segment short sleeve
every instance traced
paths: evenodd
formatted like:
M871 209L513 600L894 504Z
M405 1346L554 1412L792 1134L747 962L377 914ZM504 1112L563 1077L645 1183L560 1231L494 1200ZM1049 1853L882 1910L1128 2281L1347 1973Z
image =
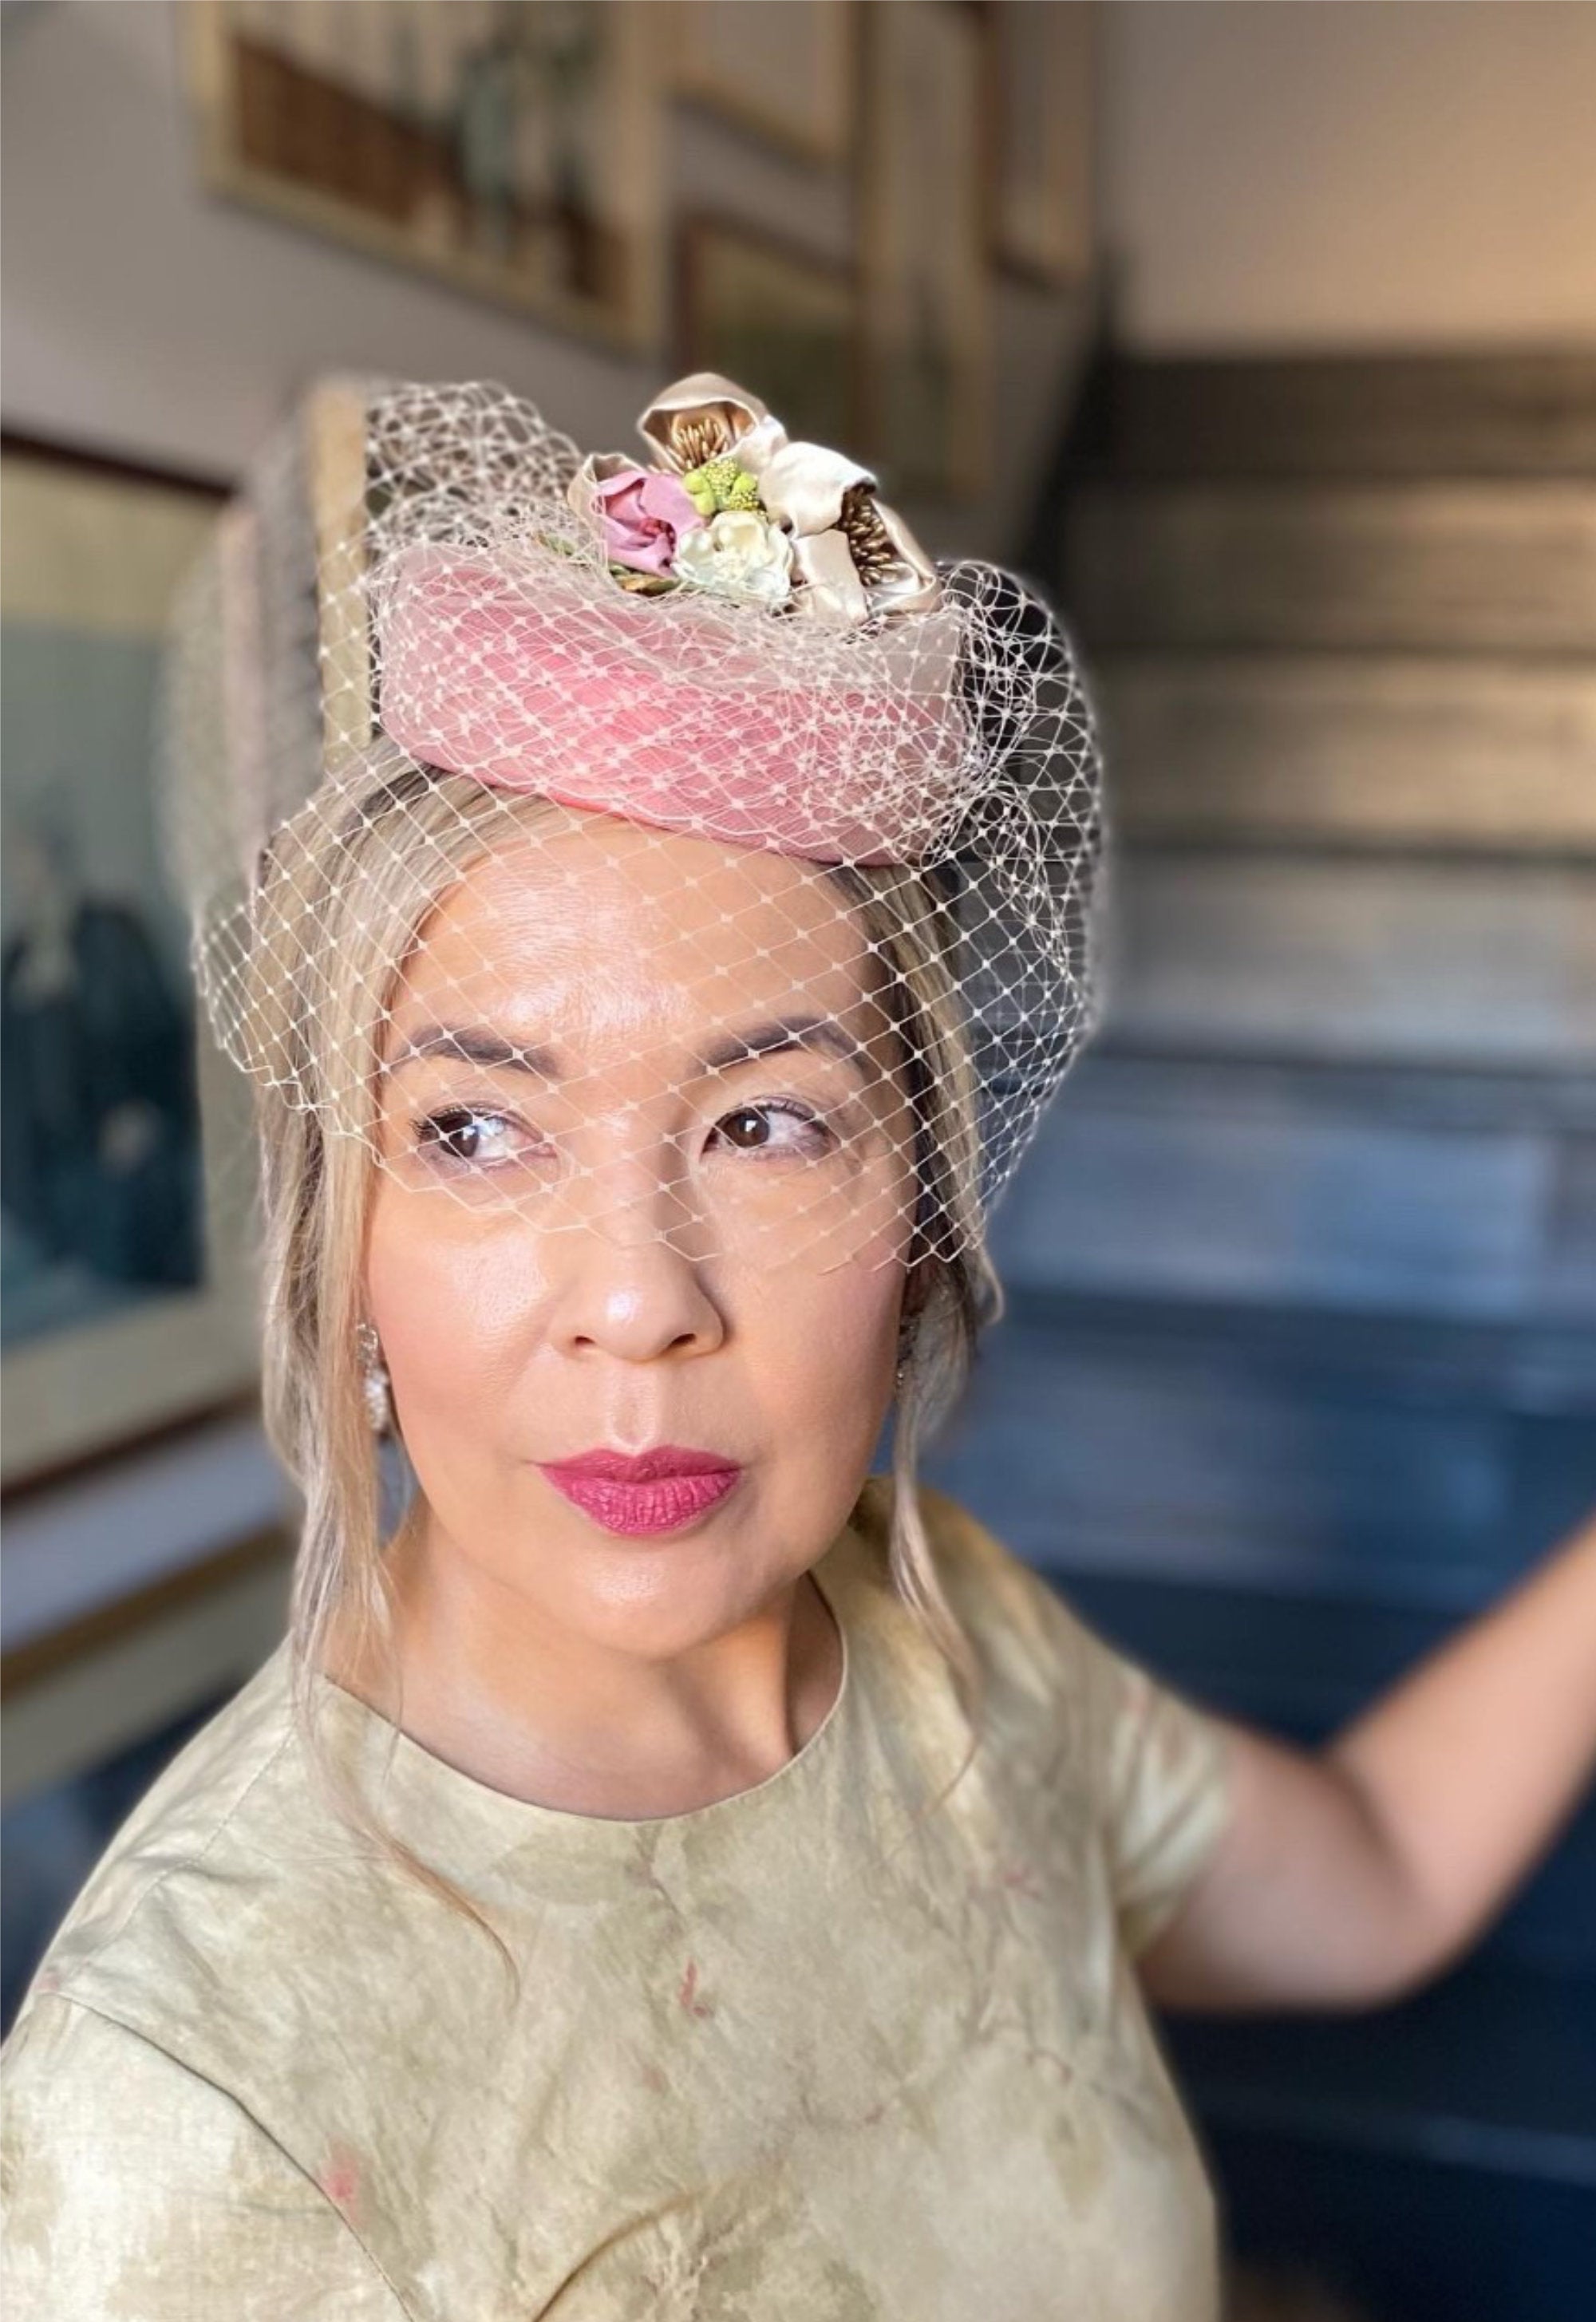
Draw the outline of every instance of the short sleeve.
M1086 1647L1094 1662L1095 1749L1114 1891L1124 1940L1133 1957L1141 1954L1167 1925L1215 1850L1227 1820L1230 1801L1226 1740L1219 1722L1081 1626Z
M336 2209L246 2111L224 2091L133 2032L63 1997L38 1995L26 2005L0 2054L0 2184L5 2204L0 2308L8 2322L402 2322L404 2309Z
M942 1573L963 1621L987 1632L990 1659L1025 1686L1042 1706L1069 1713L1081 1741L1123 1941L1133 1957L1144 1950L1169 1921L1219 1842L1231 1805L1229 1753L1224 1723L1107 1643L1075 1613L1057 1588L947 1493L922 1485L919 1494Z

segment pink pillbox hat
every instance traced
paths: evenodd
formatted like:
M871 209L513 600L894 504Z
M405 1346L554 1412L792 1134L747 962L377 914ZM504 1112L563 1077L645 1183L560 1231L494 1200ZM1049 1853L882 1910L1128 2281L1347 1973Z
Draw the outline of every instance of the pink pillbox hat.
M854 684L837 667L849 639L803 638L829 660L826 686L772 652L772 617L763 608L629 594L592 566L542 547L489 553L425 542L402 546L373 582L381 668L380 725L410 757L510 791L537 791L568 805L612 812L645 823L820 861L889 862L919 857L966 803L971 735L954 677L957 625L951 613L920 617L912 650L893 639L859 640Z

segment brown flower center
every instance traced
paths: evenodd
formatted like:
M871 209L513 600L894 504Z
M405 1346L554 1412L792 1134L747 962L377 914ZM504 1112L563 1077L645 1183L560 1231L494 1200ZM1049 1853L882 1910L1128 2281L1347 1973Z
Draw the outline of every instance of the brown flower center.
M861 580L867 583L881 580L898 566L899 559L890 535L876 509L873 490L867 484L855 484L843 496L839 526L846 536L853 561Z
M729 427L720 416L700 413L687 413L673 416L669 424L669 439L673 454L688 471L731 451L734 440Z

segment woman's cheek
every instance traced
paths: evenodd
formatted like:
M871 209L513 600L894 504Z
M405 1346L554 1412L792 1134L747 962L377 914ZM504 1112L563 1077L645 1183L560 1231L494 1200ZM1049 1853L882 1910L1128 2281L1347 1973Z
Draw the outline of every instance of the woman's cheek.
M875 1408L887 1392L895 1357L902 1282L892 1267L845 1269L797 1286L790 1281L787 1299L760 1303L766 1399L776 1413L824 1427L832 1437L850 1440L864 1434L873 1445L879 1425Z
M371 1316L383 1348L397 1400L420 1420L427 1410L487 1416L483 1398L515 1376L529 1357L541 1280L534 1252L524 1247L526 1237L485 1232L459 1209L445 1219L436 1196L395 1192L376 1200L368 1247L366 1280Z

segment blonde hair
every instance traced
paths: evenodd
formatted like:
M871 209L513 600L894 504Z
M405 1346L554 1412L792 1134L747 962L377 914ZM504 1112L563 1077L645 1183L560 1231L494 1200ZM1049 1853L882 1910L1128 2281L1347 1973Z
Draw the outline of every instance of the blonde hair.
M303 1495L305 1513L289 1604L293 1709L311 1769L335 1812L385 1857L482 1925L518 1981L509 1947L477 1905L383 1824L321 1728L318 1677L335 1629L397 1677L390 1575L384 1561L379 1468L357 1352L379 1037L399 973L433 909L509 827L527 834L569 813L535 794L509 798L466 778L417 767L381 739L365 755L342 815L317 801L283 827L261 860L255 926L271 930L248 963L261 1167L265 1415L270 1439ZM919 1453L963 1390L980 1331L1003 1312L1003 1292L986 1252L979 1215L977 1085L958 1012L949 903L925 878L900 868L829 868L887 967L885 1001L905 1051L921 1206L906 1266L904 1367L894 1425L888 1562L891 1584L948 1662L972 1729L978 1729L983 1689L980 1666L942 1590L916 1486ZM956 1256L940 1255L923 1229L927 1214L941 1220ZM974 1757L973 1742L941 1796ZM369 1071L349 1072L354 1056L370 1059Z

